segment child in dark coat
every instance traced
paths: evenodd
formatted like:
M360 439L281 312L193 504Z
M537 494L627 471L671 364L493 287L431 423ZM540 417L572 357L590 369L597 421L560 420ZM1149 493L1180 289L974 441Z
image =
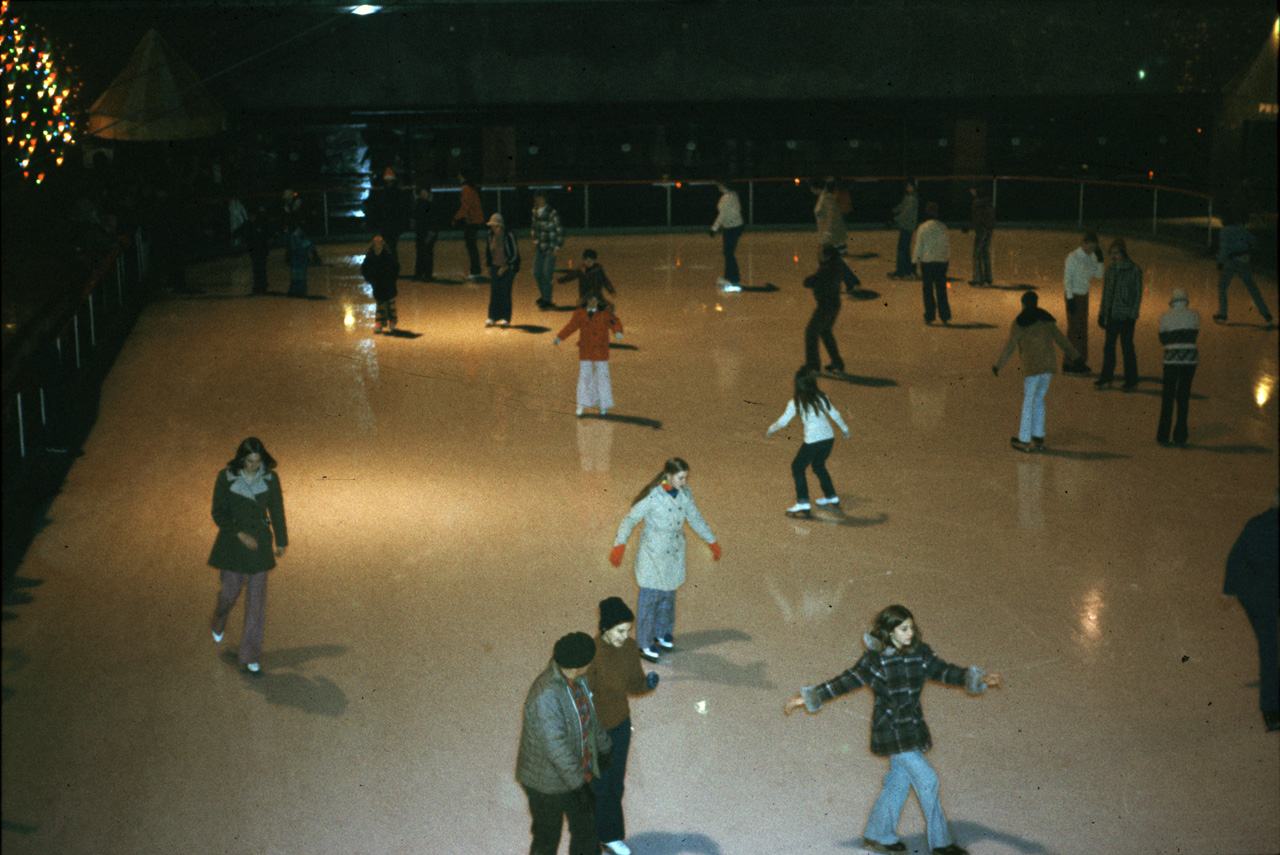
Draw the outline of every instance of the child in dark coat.
M564 273L557 281L563 284L577 279L579 291L578 300L580 304L585 304L587 298L593 294L601 300L605 300L604 293L616 296L616 291L604 271L602 266L597 263L597 252L591 249L587 249L583 252L581 268L577 269L572 269Z
M398 293L397 282L400 271L398 259L387 244L382 236L378 235L373 240L361 265L362 276L371 284L376 306L375 334L384 330L395 331L398 322L395 300Z

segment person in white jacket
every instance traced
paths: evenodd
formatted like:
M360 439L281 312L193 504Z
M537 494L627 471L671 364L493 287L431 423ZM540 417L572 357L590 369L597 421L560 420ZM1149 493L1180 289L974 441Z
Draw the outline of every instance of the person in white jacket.
M912 260L920 266L924 306L924 322L931 325L936 315L945 325L952 319L947 292L947 270L949 262L949 237L946 224L939 219L939 206L935 201L926 204L927 220L917 228Z
M1067 256L1064 267L1064 290L1067 319L1067 338L1080 354L1082 358L1079 363L1068 366L1064 361L1063 372L1089 374L1092 370L1087 366L1089 313L1089 294L1092 280L1104 278L1105 269L1097 235L1091 231L1083 235L1080 246Z
M804 440L791 465L796 491L797 503L786 511L788 516L808 518L811 514L806 469L812 467L823 492L823 497L816 500L817 505L838 506L839 499L825 464L834 444L833 420L847 440L850 436L850 430L825 393L818 389L815 372L807 366L802 366L796 373L794 383L795 393L781 417L767 429L766 436L770 436L787 425L799 413L803 425Z
M723 240L724 274L716 284L727 291L741 291L741 276L735 254L737 244L745 228L739 196L726 182L717 180L716 185L721 194L718 204L718 215L711 228L710 233L713 238L720 231Z

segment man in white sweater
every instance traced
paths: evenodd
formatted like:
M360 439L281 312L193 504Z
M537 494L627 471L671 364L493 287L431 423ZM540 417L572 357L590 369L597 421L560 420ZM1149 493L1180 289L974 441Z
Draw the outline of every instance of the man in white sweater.
M939 219L939 205L935 202L928 202L925 209L927 220L917 228L912 260L920 266L924 306L924 322L931 325L936 316L946 325L952 317L947 294L947 271L949 260L949 236L946 224Z
M716 186L722 194L718 203L718 215L711 228L710 233L713 238L720 231L723 237L724 274L717 284L727 291L741 291L741 279L739 267L735 257L736 246L745 226L738 194L723 181L717 181Z
M1077 363L1064 363L1063 372L1089 374L1092 370L1087 366L1089 311L1089 293L1092 280L1104 278L1105 268L1096 233L1090 232L1083 235L1081 245L1066 257L1064 273L1064 286L1067 320L1067 338L1083 358Z

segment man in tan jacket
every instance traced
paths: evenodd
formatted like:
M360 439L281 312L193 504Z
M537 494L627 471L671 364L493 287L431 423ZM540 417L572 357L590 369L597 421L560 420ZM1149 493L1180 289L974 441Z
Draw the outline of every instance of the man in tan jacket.
M1011 446L1019 451L1044 450L1045 422L1045 398L1057 361L1054 345L1059 346L1070 361L1076 364L1082 356L1058 328L1052 315L1038 307L1038 297L1034 291L1026 291L1022 297L1023 309L1012 324L1009 338L992 369L996 375L1017 348L1024 373L1024 397L1019 434L1011 439Z

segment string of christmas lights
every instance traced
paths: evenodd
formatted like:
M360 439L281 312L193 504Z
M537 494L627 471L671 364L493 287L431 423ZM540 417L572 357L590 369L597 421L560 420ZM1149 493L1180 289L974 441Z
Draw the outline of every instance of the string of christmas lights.
M10 0L1 0L0 7L2 22L2 40L0 44L0 65L4 81L6 154L24 177L42 183L47 176L50 165L62 165L68 148L76 142L78 130L74 107L79 95L79 83L72 72L60 59L51 41L37 27L24 25L12 11Z

